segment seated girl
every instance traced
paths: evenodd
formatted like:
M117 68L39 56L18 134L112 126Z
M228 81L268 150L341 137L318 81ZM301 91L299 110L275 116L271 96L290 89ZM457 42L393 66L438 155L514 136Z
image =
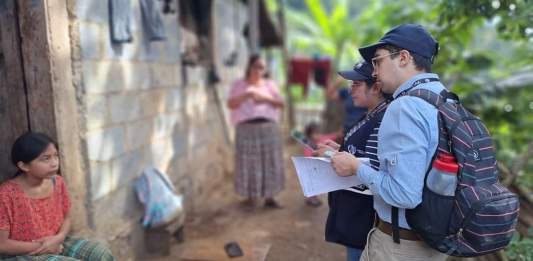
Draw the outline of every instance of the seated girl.
M53 141L44 134L29 132L19 137L13 145L11 152L11 160L18 169L16 176L0 184L0 259L6 260L115 260L110 250L101 243L80 239L75 239L67 236L71 225L69 194L62 177L58 175L59 167L58 151Z

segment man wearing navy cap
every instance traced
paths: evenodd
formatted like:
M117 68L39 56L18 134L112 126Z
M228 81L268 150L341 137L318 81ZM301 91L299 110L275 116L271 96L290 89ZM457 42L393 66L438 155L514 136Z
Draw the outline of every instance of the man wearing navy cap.
M369 239L360 260L445 260L447 256L431 248L418 238L406 221L405 210L415 208L422 200L422 192L425 174L438 145L438 126L437 109L420 98L404 95L406 91L416 89L426 89L438 94L445 88L440 82L438 76L430 72L433 61L438 51L438 43L421 25L403 24L389 31L375 44L358 49L360 53L366 61L371 62L374 67L374 75L382 86L383 91L392 95L394 99L390 104L383 118L378 134L378 156L380 163L378 172L347 153L339 152L333 155L332 164L337 173L342 176L357 175L370 189L374 195L374 206L379 218L378 227L369 233Z

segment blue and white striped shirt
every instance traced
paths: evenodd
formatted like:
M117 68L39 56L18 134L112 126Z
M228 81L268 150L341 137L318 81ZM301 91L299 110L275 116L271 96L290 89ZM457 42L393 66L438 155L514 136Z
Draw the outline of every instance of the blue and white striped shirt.
M391 102L383 118L378 134L378 156L381 168L377 171L368 166L361 164L357 172L358 177L368 186L374 195L374 207L380 218L387 222L391 223L391 206L399 207L399 227L410 229L405 217L405 209L415 208L422 200L422 193L424 177L438 144L438 129L437 110L434 106L419 98L410 96L397 97L401 92L410 88L415 81L426 78L438 78L437 74L423 73L415 76L402 84L393 94L395 100ZM446 88L438 81L418 85L412 89L424 88L439 93Z

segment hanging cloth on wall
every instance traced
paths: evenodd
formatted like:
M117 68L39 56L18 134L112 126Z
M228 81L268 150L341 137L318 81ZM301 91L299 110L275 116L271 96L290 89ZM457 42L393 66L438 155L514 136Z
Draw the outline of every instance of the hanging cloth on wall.
M166 39L166 33L162 15L162 8L157 0L140 0L140 4L142 13L142 18L144 31L148 41L161 41Z
M307 94L309 84L309 80L313 67L313 60L306 58L290 58L290 71L288 79L288 84L301 84L304 89L304 94Z
M132 28L132 9L130 0L109 0L109 11L110 27L111 41L114 43L125 43L133 41L132 31L131 26Z
M321 58L323 59L318 59L314 60L313 64L314 74L314 80L317 84L318 85L324 87L324 88L328 86L331 70L331 60L328 58Z

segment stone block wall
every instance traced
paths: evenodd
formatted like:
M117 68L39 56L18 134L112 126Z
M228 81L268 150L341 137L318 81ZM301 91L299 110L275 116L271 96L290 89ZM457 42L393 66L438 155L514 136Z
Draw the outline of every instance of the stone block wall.
M86 201L89 209L89 223L96 236L107 240L120 257L127 258L133 253L132 247L142 243L142 231L139 221L142 216L142 206L137 202L133 186L135 180L146 166L152 165L167 173L185 198L186 209L191 210L201 204L200 199L220 182L224 182L224 173L228 173L232 156L232 147L227 134L227 111L225 107L225 99L231 82L242 73L247 58L246 44L241 34L242 30L235 32L231 12L239 11L244 22L246 10L242 3L228 5L215 0L213 5L214 61L222 81L213 87L207 84L207 68L200 66L182 68L180 56L182 45L180 39L181 27L176 13L163 15L168 39L164 41L148 42L144 37L141 12L138 0L132 0L133 10L133 42L123 44L112 44L110 39L108 1L94 0L74 0L74 18L79 38L73 40L79 48L78 60L81 82L77 88L82 126L81 140L84 145L89 197ZM239 57L234 66L226 66L223 61L229 56L227 44L229 34L241 42ZM182 80L184 73L187 78L187 84Z

